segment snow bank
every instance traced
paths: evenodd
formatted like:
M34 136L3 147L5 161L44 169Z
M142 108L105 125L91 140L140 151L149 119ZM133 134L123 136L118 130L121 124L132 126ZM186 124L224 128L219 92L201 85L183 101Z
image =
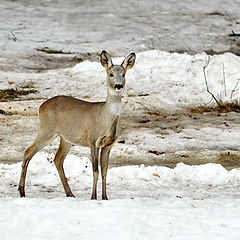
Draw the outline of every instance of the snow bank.
M53 155L42 152L36 155L30 162L26 188L27 198L18 199L17 185L21 168L20 163L10 165L0 164L0 189L1 195L0 202L1 206L0 225L1 239L22 239L108 239L192 239L239 239L240 210L239 206L240 202L240 169L226 171L221 165L209 164L198 166L188 166L181 163L174 169L163 167L128 166L109 169L107 185L110 201L89 201L92 183L92 172L90 162L87 158L81 158L71 155L66 158L65 167L69 183L76 195L76 199L66 198L55 168L52 162Z
M159 187L166 185L179 185L186 186L190 184L195 185L210 185L215 186L223 184L234 186L240 185L240 169L235 169L228 171L219 164L212 164L212 163L201 165L191 166L180 163L173 169L160 166L147 166L142 165L130 166L116 167L109 169L108 175L109 184L114 185L122 185L119 181L120 179L122 183L129 185L138 185L140 181L142 184L153 184ZM54 155L43 152L39 152L34 156L29 165L27 177L27 185L32 186L59 188L62 188L57 172L53 162ZM68 155L64 163L64 167L70 186L72 185L76 189L78 184L82 185L86 188L91 188L92 178L92 169L90 160L86 157L81 158L74 155ZM1 177L2 181L2 188L6 188L9 186L13 186L18 183L21 167L21 163L8 165L6 164L0 164Z
M127 91L129 96L147 95L149 94L154 100L156 95L158 95L159 104L170 106L182 106L207 103L212 97L207 93L203 73L203 68L207 61L208 57L205 53L193 55L185 54L171 53L155 50L142 52L137 54L137 59L134 68L127 74ZM220 98L224 101L229 101L239 97L239 89L233 93L232 92L237 83L239 78L240 58L233 54L229 53L210 57L210 63L206 70L207 78L210 91L214 93L215 96ZM68 70L70 72L80 77L84 76L88 80L97 79L99 75L101 79L104 77L100 64L88 62L83 62ZM119 64L122 62L123 58L117 58L112 61Z
M204 53L194 55L173 53L156 50L137 53L137 58L135 66L127 73L127 92L128 98L139 96L147 96L141 100L150 105L160 108L173 109L192 106L207 103L211 100L211 96L206 91L203 73L203 67L206 63L208 56ZM0 72L1 77L6 80L0 82L0 88L4 88L8 87L8 81L16 82L16 84L21 84L32 80L40 93L32 95L34 97L48 98L52 96L61 94L70 95L91 100L103 100L106 96L106 91L105 82L106 74L104 69L99 62L84 61L71 68L65 69L51 70L41 73L28 73ZM206 70L207 78L210 90L215 96L220 98L224 101L229 101L239 98L239 89L237 86L234 92L233 91L239 79L240 57L230 53L212 56L210 63ZM120 64L124 57L112 59L115 64ZM54 88L48 87L53 85Z

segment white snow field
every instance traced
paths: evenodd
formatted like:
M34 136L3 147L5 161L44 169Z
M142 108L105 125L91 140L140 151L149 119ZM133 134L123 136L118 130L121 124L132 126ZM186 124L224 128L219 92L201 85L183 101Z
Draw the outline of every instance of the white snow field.
M197 116L198 120L195 125L182 119L183 124L180 130L168 129L167 118L158 120L156 128L143 127L129 128L122 133L125 144L116 143L109 161L116 166L109 169L107 183L109 201L101 201L101 184L99 180L98 201L91 201L92 173L88 151L78 147L77 151L82 157L70 154L65 161L65 167L70 186L75 194L75 199L66 198L52 160L54 155L43 151L37 154L30 163L26 188L26 198L20 199L17 190L21 167L21 163L7 164L0 164L0 226L1 240L30 239L100 239L141 239L222 240L240 240L240 169L236 168L228 171L219 164L210 164L192 166L179 163L173 169L161 166L145 166L141 163L155 165L150 161L155 156L147 151L152 149L164 152L163 156L173 152L178 162L190 151L198 152L199 158L216 153L238 153L240 138L240 122L237 112L218 117L214 115L205 123L201 122L201 117ZM172 123L183 115L176 117L174 113L187 111L187 109L208 103L212 98L206 91L202 69L208 56L204 53L195 55L181 54L153 50L138 53L135 67L127 74L127 88L123 106L125 126L130 125L132 116L137 116L140 120L146 116L146 109L169 112ZM39 92L29 97L45 99L58 94L71 95L91 101L104 99L106 95L105 73L99 62L84 61L71 68L54 70L38 73L1 72L2 79L0 88L8 88L8 81L15 81L17 85L32 81ZM13 115L1 116L1 130L3 134L0 142L2 149L1 160L22 157L24 149L35 138L37 127L37 108L43 100L35 100L27 101L28 95L25 101L4 103L0 103L0 108L7 112L13 111ZM220 96L222 100L231 101L239 98L239 87L234 90L239 78L240 58L229 53L212 57L209 66L206 70L209 86L216 96ZM135 159L135 166L122 166L121 158ZM121 63L123 58L113 58L114 63ZM57 148L56 142L49 148ZM226 83L224 88L224 74Z
M70 154L65 161L66 174L76 198L66 198L54 165L52 161L53 156L43 152L37 154L32 160L29 167L26 190L27 198L19 198L16 185L18 181L21 167L20 163L10 165L0 164L1 195L0 202L1 206L0 225L1 239L23 240L28 239L107 239L150 239L180 239L188 240L193 239L236 240L240 238L240 169L235 169L228 171L218 164L209 164L198 166L189 166L179 163L174 169L158 166L147 167L143 165L118 167L109 169L108 176L108 193L109 201L98 200L94 201L90 200L92 181L92 172L90 162L87 158L80 158ZM101 187L99 183L99 199Z

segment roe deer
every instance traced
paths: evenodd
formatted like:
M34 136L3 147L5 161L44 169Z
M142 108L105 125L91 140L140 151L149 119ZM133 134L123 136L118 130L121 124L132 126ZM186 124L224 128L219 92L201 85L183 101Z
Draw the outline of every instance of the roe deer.
M97 182L99 173L98 166L99 154L100 159L102 182L102 199L107 200L106 185L106 178L110 151L119 134L119 122L121 106L121 101L125 84L125 75L126 71L132 68L135 62L135 53L129 54L124 60L121 65L113 65L111 57L106 51L102 51L100 58L101 63L106 70L107 74L107 97L106 102L88 102L66 96L56 96L44 102L39 109L39 129L38 134L34 142L25 150L24 159L22 166L22 170L18 189L21 197L25 197L25 182L28 165L33 156L51 141L58 136L60 137L60 145L54 159L54 163L56 167L65 191L67 197L74 197L64 173L63 165L65 157L73 145L81 145L91 148L91 158L93 174L93 186L91 199L97 199Z

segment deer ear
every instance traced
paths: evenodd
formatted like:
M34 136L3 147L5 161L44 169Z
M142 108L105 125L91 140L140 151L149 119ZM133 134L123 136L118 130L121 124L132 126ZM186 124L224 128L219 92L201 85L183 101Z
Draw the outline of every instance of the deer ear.
M136 54L134 53L132 53L128 55L124 60L121 65L126 71L132 68L135 62L136 56Z
M113 65L112 62L111 56L104 50L101 52L100 59L101 63L104 68L107 69L108 69Z

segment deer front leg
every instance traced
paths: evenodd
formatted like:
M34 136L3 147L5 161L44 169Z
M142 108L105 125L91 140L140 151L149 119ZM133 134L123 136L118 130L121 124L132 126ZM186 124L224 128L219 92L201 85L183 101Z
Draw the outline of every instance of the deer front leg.
M100 158L101 168L102 184L102 199L104 200L108 200L106 190L106 181L108 166L110 150L112 149L106 148L102 148Z
M91 157L93 173L93 184L92 195L91 199L93 200L97 199L97 184L99 172L98 167L99 150L99 148L94 145L92 145L91 148Z

